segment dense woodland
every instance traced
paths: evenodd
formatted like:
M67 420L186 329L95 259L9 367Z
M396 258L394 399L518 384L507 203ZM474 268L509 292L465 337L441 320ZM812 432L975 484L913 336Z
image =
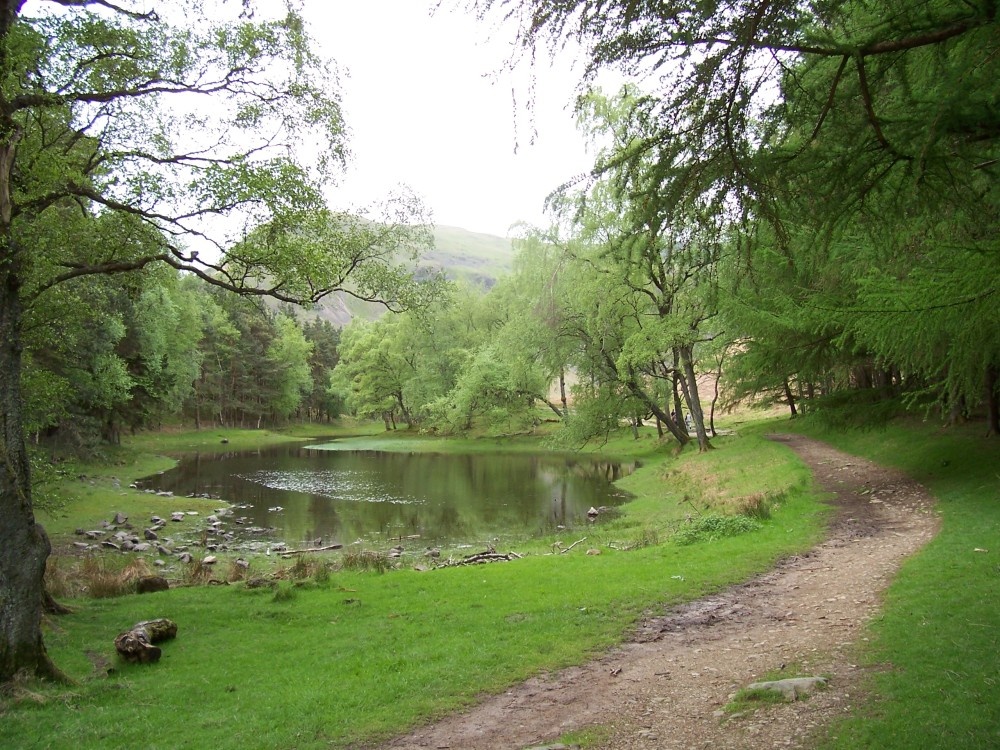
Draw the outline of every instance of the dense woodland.
M586 69L576 110L597 154L592 172L560 187L550 196L551 226L523 229L514 271L487 290L414 270L430 236L419 203L402 196L366 217L337 213L324 205L321 186L343 163L345 132L333 81L296 16L257 17L241 2L216 19L196 9L154 13L123 3L49 1L25 16L21 2L0 2L0 379L4 448L0 585L14 615L2 621L0 680L23 668L55 675L43 652L36 615L47 543L33 525L26 443L80 447L116 440L122 431L171 424L263 426L295 419L326 420L345 412L438 432L525 430L545 417L563 422L562 439L574 445L626 423L654 421L666 439L710 447L713 408L740 403L782 403L789 410L867 422L904 407L946 420L985 419L984 432L999 432L1000 46L995 0L891 0L887 2L544 2L540 0L469 0L472 10L515 29L525 65L574 50ZM310 309L334 293L381 304L388 314L336 329ZM222 104L218 118L168 105L171 95L210 94ZM587 85L605 66L628 73L632 83L610 93ZM211 216L226 216L225 231L212 233Z

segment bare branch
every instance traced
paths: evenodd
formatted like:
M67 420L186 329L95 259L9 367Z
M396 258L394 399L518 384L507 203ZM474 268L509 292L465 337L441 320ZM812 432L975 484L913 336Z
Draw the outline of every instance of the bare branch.
M66 7L77 7L98 6L107 8L115 12L136 20L156 22L159 18L155 11L150 11L146 13L140 13L123 8L105 0L50 0L50 2Z

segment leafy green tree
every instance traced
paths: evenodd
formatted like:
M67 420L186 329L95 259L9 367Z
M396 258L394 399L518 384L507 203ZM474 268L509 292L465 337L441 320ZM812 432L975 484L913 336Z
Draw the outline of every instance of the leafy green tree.
M285 420L297 410L305 397L312 389L313 384L310 369L310 356L312 352L312 346L293 317L282 313L276 320L276 336L269 346L266 357L275 373L274 394L270 400L270 405L276 416Z
M292 9L272 18L249 2L191 2L150 11L146 3L0 0L0 446L4 459L0 464L0 683L23 671L47 677L61 676L46 654L41 634L42 577L50 546L32 511L30 472L25 445L22 376L25 310L62 285L87 276L137 272L162 263L234 292L296 301L317 299L347 286L373 299L385 288L390 305L410 303L405 270L360 251L378 243L376 227L355 224L341 245L343 222L330 222L322 200L322 184L339 166L345 153L344 127L330 69L314 55L301 18ZM155 229L156 243L129 243L112 236L103 246L74 242L74 230L103 217L132 217Z
M381 417L385 422L387 430L396 428L395 414L409 424L412 418L409 405L404 396L405 385L414 373L413 361L408 358L404 339L398 335L400 327L399 317L391 317L369 322L356 319L342 331L339 362L331 376L331 388L335 393L343 394L348 408L360 415L370 417Z
M996 127L1000 63L997 9L994 0L864 3L747 2L738 4L577 0L556 4L535 0L471 0L482 13L495 8L518 24L519 39L533 60L547 46L558 55L570 38L584 49L586 76L611 66L642 74L650 95L639 100L628 116L643 124L640 139L598 161L594 171L647 175L633 196L662 217L696 199L739 231L731 234L741 272L730 276L737 295L748 301L779 303L770 313L782 322L773 326L755 312L730 318L735 366L747 374L748 391L772 362L777 377L760 386L790 392L792 383L868 391L910 389L933 394L950 404L986 401L992 432L1000 428L997 406L997 330L988 301L996 290L997 171L1000 166L1000 128ZM776 276L779 282L795 278L806 286L767 291L772 258L789 265ZM792 329L797 334L784 342L774 337Z

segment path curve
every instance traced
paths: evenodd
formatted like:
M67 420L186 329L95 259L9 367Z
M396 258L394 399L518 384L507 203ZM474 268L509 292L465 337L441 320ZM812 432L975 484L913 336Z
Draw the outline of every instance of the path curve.
M543 745L569 731L597 724L613 727L603 750L645 750L673 748L777 748L806 746L811 733L851 707L863 672L851 660L866 623L879 609L883 594L902 562L931 540L939 528L933 497L920 485L902 474L796 434L773 437L793 449L811 467L818 487L835 494L830 502L839 508L826 540L806 554L785 560L770 572L725 592L684 605L641 623L632 641L587 664L529 680L470 709L396 739L383 746L395 750L510 750ZM720 710L734 691L782 665L795 665L798 674L829 675L831 687L807 700L778 706L761 715L723 721Z

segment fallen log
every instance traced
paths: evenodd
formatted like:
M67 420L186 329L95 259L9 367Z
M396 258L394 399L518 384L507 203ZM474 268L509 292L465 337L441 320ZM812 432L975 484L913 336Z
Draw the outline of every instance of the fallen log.
M576 546L583 542L587 540L587 537L585 537L573 543L568 547L560 551L560 554L564 554L568 552Z
M135 663L153 663L159 660L161 653L161 649L153 644L176 637L177 625L171 620L164 618L139 622L130 629L121 633L115 638L114 645L119 655L127 661Z
M502 553L488 550L483 552L470 555L458 560L448 560L435 567L449 567L482 564L501 561L509 561L522 558L522 556L514 552Z
M297 554L321 552L341 549L344 545L339 543L335 543L326 546L283 551L279 554L286 558Z

